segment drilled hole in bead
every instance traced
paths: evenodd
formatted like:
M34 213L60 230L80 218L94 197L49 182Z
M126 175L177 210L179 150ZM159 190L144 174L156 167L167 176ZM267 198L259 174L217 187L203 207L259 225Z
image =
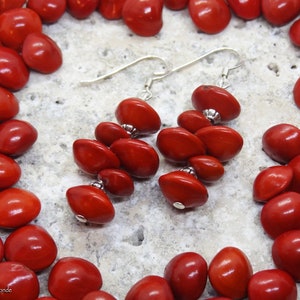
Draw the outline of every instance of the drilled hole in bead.
M86 218L84 216L80 215L75 215L75 218L81 223L85 223L86 224L88 222Z

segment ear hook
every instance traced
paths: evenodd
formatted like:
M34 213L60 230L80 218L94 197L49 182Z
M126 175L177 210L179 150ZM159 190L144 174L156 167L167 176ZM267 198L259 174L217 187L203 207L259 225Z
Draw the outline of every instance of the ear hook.
M154 81L163 79L164 78L171 74L182 70L193 65L199 61L210 56L210 55L221 52L226 51L233 53L238 59L238 62L234 65L229 67L225 67L222 72L221 77L220 84L219 84L222 88L226 88L230 85L225 81L227 81L230 71L231 71L241 66L242 64L241 56L240 55L235 49L227 47L223 47L215 49L214 49L206 53L191 61L180 66L174 68L163 74L157 74L157 76L148 79L146 83L145 84L145 90L150 89Z
M153 75L156 76L163 76L169 72L169 69L170 67L164 59L158 56L150 55L146 56L144 56L137 59L112 71L108 73L96 78L91 80L81 81L79 82L82 84L90 84L99 82L99 81L107 79L112 76L128 68L137 64L142 61L147 60L151 60L155 59L160 61L163 65L165 68L165 70L161 72L154 72Z

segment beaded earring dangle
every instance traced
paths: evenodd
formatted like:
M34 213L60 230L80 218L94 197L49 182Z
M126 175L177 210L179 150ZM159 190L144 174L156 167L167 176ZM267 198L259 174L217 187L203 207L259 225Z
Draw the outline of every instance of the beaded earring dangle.
M157 136L156 145L160 152L165 158L169 162L176 165L185 165L181 169L174 171L168 173L160 176L158 182L162 193L169 204L176 208L181 210L194 208L205 204L208 199L208 193L205 183L211 183L221 178L224 173L224 168L223 163L227 162L238 154L242 148L243 144L243 138L236 130L224 125L226 123L238 117L241 110L239 102L231 93L226 90L229 85L228 80L228 76L231 71L241 66L242 62L239 53L233 49L229 48L221 48L205 54L202 58L206 57L220 51L229 51L237 57L238 61L234 66L225 68L222 73L222 76L219 85L201 85L194 90L191 97L192 103L194 110L188 110L180 114L177 119L178 127L163 128Z
M156 72L145 82L144 88L138 97L124 99L118 105L115 111L117 122L100 122L95 129L95 140L87 139L78 139L73 144L73 154L75 163L83 172L96 177L98 179L89 185L82 185L69 188L66 193L69 206L80 222L92 224L104 224L110 222L115 216L114 207L107 194L120 197L131 195L134 191L134 185L133 178L142 179L149 179L155 175L159 167L159 156L154 148L143 140L138 139L151 134L155 134L161 129L161 120L157 112L146 102L152 98L151 88L154 82L190 66L212 54L225 51L229 51L239 58L239 62L232 67L226 69L222 77L222 86L224 86L230 71L241 65L240 57L234 49L223 47L208 52L194 60L176 68L172 68L165 60L157 56L144 56L107 74L92 80L80 82L84 85L94 83L108 78L125 69L145 60L157 60L163 65L164 71ZM200 86L195 92L193 103L196 108L197 119L201 115L202 125L193 132L189 131L190 124L200 122L193 116L181 116L180 127L176 128L167 128L160 131L157 137L157 147L167 160L178 163L188 162L194 167L195 173L190 166L186 169L163 175L159 179L159 184L164 195L175 207L181 209L193 206L199 206L199 195L195 201L183 195L196 193L200 195L202 204L206 188L193 174L199 173L199 180L202 168L201 164L211 169L217 165L223 173L221 161L227 160L237 154L243 142L239 140L235 150L232 146L240 136L232 129L221 126L211 133L198 133L201 127L208 127L219 122L228 121L238 116L240 109L239 103L224 87L210 86ZM206 140L209 140L211 135L225 140L225 150L221 153L216 153L210 157L203 154L209 154L209 146L213 147L213 141L208 142L204 139L207 134ZM212 172L216 173L216 169L207 172ZM178 184L179 189L173 186ZM185 202L180 198L186 198ZM202 141L200 135L204 136ZM185 189L190 186L189 191ZM218 139L215 143L219 143Z
M152 93L150 90L152 83L148 80L145 85L139 96L125 99L120 102L116 108L115 115L117 122L101 122L96 126L94 134L96 139L78 139L73 142L73 152L74 160L78 167L85 173L97 179L89 185L82 185L69 188L66 192L66 196L70 207L76 217L80 222L92 224L104 224L109 222L115 217L115 211L108 194L114 197L123 197L130 196L134 191L134 183L133 178L142 179L147 179L153 177L157 172L159 165L159 157L155 149L146 142L138 138L156 133L161 128L161 120L157 112L146 102L152 98ZM164 71L153 73L153 78L164 75L169 72L169 66L162 58L155 56L144 56L108 74L89 81L82 81L81 84L85 85L97 82L106 79L123 70L145 60L158 60L163 66Z

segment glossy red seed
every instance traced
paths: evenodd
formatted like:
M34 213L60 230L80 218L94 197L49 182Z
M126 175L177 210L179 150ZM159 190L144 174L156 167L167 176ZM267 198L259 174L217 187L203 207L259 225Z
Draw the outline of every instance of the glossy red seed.
M299 19L295 21L294 22L290 27L289 32L289 36L290 40L295 46L300 47L300 19ZM295 98L296 105L299 107L300 103L299 95L298 94L297 101L298 99L297 103ZM295 95L295 90L294 92L294 97ZM299 86L298 89L299 90ZM299 93L299 91L297 92ZM300 83L299 84L300 86Z
M202 294L205 288L207 280L207 264L204 258L200 254L193 252L185 252L177 255L170 260L166 266L164 272L164 277L168 282L176 299L179 300L197 300Z
M0 227L3 228L10 229L20 227L25 225L32 221L39 215L41 208L41 203L39 199L36 195L29 191L23 189L17 188L9 188L0 192Z
M26 85L29 79L29 71L23 60L19 54L15 50L2 46L0 41L0 86L12 91L20 90L22 88Z
M162 277L155 275L151 275L144 277L137 282L133 285L125 296L125 300L135 300L140 299L147 300L158 299L171 300L175 300L171 290L166 280Z
M4 245L2 240L0 237L0 261L1 263L4 257Z
M293 192L287 192L277 196L273 198L264 205L261 211L261 223L266 233L273 239L280 235L280 234L290 230L300 229L300 194Z
M123 197L126 196L130 196L134 191L134 184L132 179L129 174L125 171L120 169L104 169L99 172L97 177L99 181L100 179L103 183L105 190L115 196L119 196Z
M110 200L107 195L103 191L96 187L87 185L82 185L69 188L66 192L67 201L72 211L75 215L80 221L95 224L104 224L109 222L113 219L115 215L115 211L113 206Z
M249 282L248 289L248 299L251 300L261 299L266 300L281 300L285 299L292 300L297 300L297 289L296 284L291 276L287 273L281 270L275 269L270 269L266 270L259 271L252 276Z
M15 8L21 7L25 4L26 0L1 0L0 5L0 13L5 12L3 11L9 10Z
M27 2L26 6L31 9L35 11L40 17L43 23L49 24L57 22L60 19L64 13L66 9L66 0L27 0Z
M198 130L203 127L211 126L212 124L202 112L195 110L189 110L180 114L177 119L177 123L179 126L184 128L192 133L194 133Z
M5 258L7 261L11 261L18 262L23 264L35 272L39 272L49 267L53 263L56 258L57 254L57 247L55 242L49 233L43 228L39 226L35 225L26 225L12 232L6 239L4 244Z
M228 297L234 299L244 299L247 295L247 289L249 281L252 275L252 267L248 258L243 251L235 247L225 247L218 252L214 257L210 263L208 273L210 282L215 291L222 296Z
M200 0L202 1L194 0L189 0L188 9L189 7L189 13L193 22L196 26L198 28L203 32L209 34L215 34L220 32L224 30L228 25L231 19L231 13L229 8L227 4L224 0Z
M120 161L122 166L131 176L141 178L147 178L151 177L155 175L158 169L159 165L159 158L157 153L154 148L147 143L141 140L127 139L121 139L116 141L111 145L110 149L116 154Z
M160 129L161 123L160 118L156 111L145 101L138 98L129 98L120 102L115 112L116 117L120 125L126 124L131 125L137 130L139 135L144 135L156 133Z
M168 9L175 10L182 10L187 7L188 3L189 0L164 0L164 4Z
M65 257L58 260L51 270L49 276L48 285L48 289L52 296L58 299L63 299L82 300L83 297L90 292L98 290L102 287L102 276L98 268L92 263L82 258L76 257Z
M298 16L298 15L300 11L300 2L297 0L262 0L261 3L263 17L270 23L273 25L277 26L281 26L286 24L291 21Z
M39 281L37 276L34 271L31 270L22 264L15 262L0 262L0 286L5 289L5 294L2 294L2 299L13 300L13 299L24 300L34 300L38 297L40 289Z
M288 273L293 277L295 281L300 282L300 230L292 230L283 233L276 238L273 244L272 249L272 257L275 264L278 269L282 269Z
M299 77L295 84L293 90L293 95L294 101L297 107L300 108L300 79ZM300 20L299 22L299 29L300 27ZM299 39L299 46L300 44L300 38ZM299 31L300 33L300 28ZM300 36L300 34L298 35Z
M31 33L25 38L22 49L22 56L27 66L32 69L38 72L45 74L53 73L61 67L63 61L62 57L62 53L59 47L53 39L43 33Z
M252 20L258 18L261 14L261 0L227 0L230 7L233 11L235 15L245 20Z
M15 157L23 154L30 149L37 139L38 134L36 129L29 123L25 121L14 119L10 119L0 124L0 152L6 155Z
M122 11L122 15L124 22L132 32L140 36L148 37L153 36L159 33L163 25L163 0L126 0L123 7Z
M83 300L115 300L117 299L110 294L102 290L98 290L100 291L94 291L87 294L81 299Z
M97 175L99 171L103 169L110 168L117 168L120 166L120 162L117 156L105 145L95 140L85 139L77 139L73 144L73 152L74 160L78 167L83 171L89 174L93 175Z
M96 126L95 131L95 136L98 141L101 142L106 145L109 146L115 141L122 138L130 138L130 134L120 125L116 123L112 122L101 122Z
M176 208L180 209L193 208L201 206L205 204L208 198L208 192L205 186L198 180L192 175L186 172L182 171L174 171L163 175L159 177L159 185L162 192L168 203Z
M199 180L207 182L212 182L218 180L223 176L224 172L224 167L220 161L214 157L206 155L200 155L202 156L197 156L190 158L188 162L193 168L194 169Z
M195 134L203 143L205 146L207 154L216 158L221 162L225 162L233 158L241 151L243 144L243 139L241 135L236 131L230 127L222 126L212 126L208 127L205 127L198 130Z
M258 202L266 202L272 198L288 190L291 184L293 177L293 169L289 166L272 166L264 169L257 175L254 181L253 186L253 199Z
M203 142L193 134L185 129L180 127L175 127L173 128L168 128L162 129L159 133L157 137L156 144L159 150L164 157L168 160L175 162L182 163L186 163L188 159L194 156L201 155L205 154L205 148Z
M299 155L295 157L288 163L288 166L292 168L293 172L293 176L291 186L288 188L292 191L296 191L294 192L300 193L300 155Z
M95 11L99 4L99 0L80 0L82 1L74 0L67 0L67 7L68 11L74 18L81 19L85 19L87 18Z
M13 93L12 93L6 89L0 87L0 122L1 122L5 121L14 117L18 114L19 110L19 104L18 100Z
M21 169L18 163L13 159L7 156L0 153L0 190L8 188L12 186L18 182L21 176Z
M125 0L101 0L98 9L99 13L105 18L109 20L117 20L122 18L122 12L124 4L127 1Z
M221 117L222 122L226 122L236 118L239 116L241 110L240 105L236 98L230 93L225 89L217 86L205 85L201 85L194 90L192 94L192 103L195 108L196 109L202 112L207 109L213 109L219 113Z
M283 164L287 163L296 156L300 154L300 132L299 128L290 124L282 123L273 126L266 130L262 138L262 144L264 152L271 158L276 161Z
M17 51L21 51L23 42L27 35L34 32L42 32L42 23L40 18L38 14L34 10L27 8L22 7L9 10L5 12L0 15L0 40L3 45Z

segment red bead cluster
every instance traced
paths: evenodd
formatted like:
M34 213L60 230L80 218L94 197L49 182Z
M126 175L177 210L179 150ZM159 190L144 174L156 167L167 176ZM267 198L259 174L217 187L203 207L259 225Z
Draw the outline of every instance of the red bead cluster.
M272 159L279 164L265 168L256 176L253 186L253 197L256 202L264 204L260 216L261 223L264 230L274 241L272 248L272 257L276 266L281 269L287 272L298 282L300 281L300 196L300 131L298 127L290 124L277 124L266 130L262 138L263 151Z
M223 125L224 123L234 119L240 114L240 104L233 95L223 88L216 86L201 85L194 90L192 94L192 102L195 109L184 112L178 117L178 125L181 127L165 128L158 133L156 144L162 155L169 161L176 164L186 164L185 168L162 175L159 179L159 184L163 194L170 204L179 209L194 208L202 205L208 200L208 191L204 184L213 182L221 178L224 172L223 163L228 161L237 155L240 151L243 145L243 139L239 133L230 127ZM223 123L218 125L215 123Z
M104 189L111 195L115 197L121 197L130 196L134 190L133 178L143 179L147 179L155 175L159 166L159 158L157 153L153 147L144 141L136 138L137 137L155 133L161 128L161 121L159 116L151 106L141 99L137 98L129 98L120 102L116 110L115 115L119 123L109 122L100 122L95 129L95 140L87 139L78 139L73 144L73 150L74 160L79 168L88 175L92 176L96 176L97 181L89 185L76 186L67 190L66 195L70 206L73 212L80 221L95 224L104 224L111 221L114 217L115 213L114 208L107 194L103 191Z

